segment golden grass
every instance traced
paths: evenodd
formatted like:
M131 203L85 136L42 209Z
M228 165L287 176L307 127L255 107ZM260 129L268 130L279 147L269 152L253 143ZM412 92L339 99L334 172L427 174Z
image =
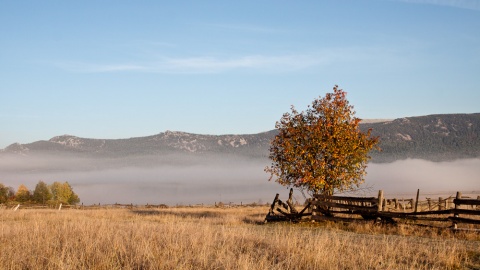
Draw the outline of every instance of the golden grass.
M426 237L418 233L403 233L401 228L396 231L372 225L346 226L335 224L291 224L287 223L261 224L268 209L264 207L251 207L222 209L200 208L140 209L56 210L0 210L0 269L470 269L480 268L480 239L461 238L449 233Z

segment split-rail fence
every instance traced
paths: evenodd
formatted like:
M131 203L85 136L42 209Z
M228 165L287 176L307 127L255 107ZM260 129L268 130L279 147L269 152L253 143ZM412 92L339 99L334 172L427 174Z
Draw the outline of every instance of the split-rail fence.
M308 200L302 211L297 211L292 201L292 196L293 190L290 190L289 200L282 202L277 194L265 219L266 222L275 221L303 221L301 220L326 221L367 222L372 221L386 223L395 223L398 221L415 221L441 222L450 228L459 229L458 224L469 224L480 225L480 196L475 199L462 196L462 192L457 192L455 198L439 198L438 203L429 198L425 201L419 201L419 191L418 189L416 199L386 199L381 189L376 197L359 197L315 195L312 199Z

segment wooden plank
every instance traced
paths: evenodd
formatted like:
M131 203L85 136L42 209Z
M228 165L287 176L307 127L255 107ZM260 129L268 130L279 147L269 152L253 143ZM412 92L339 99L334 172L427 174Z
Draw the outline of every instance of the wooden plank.
M356 214L360 214L360 212L357 212L353 210L330 210L329 213L336 214L348 214L352 215Z
M454 199L454 204L459 205L480 205L480 200L474 199Z
M420 189L417 189L416 202L415 200L414 212L417 212L418 208L418 204L419 200Z
M456 197L454 201L457 200L461 199L462 196L460 195L462 195L461 192L457 192ZM453 208L458 209L460 205L460 204L454 203L455 205L455 207Z
M402 213L392 212L381 212L384 213L388 213L399 214L407 216L412 216L433 215L439 215L456 214L454 213L460 214L476 216L476 215L480 215L480 210L457 209L456 209L449 209L445 210L442 210L438 211L438 210L433 211L415 212Z
M453 213L454 209L450 209L446 210L437 210L418 212L409 212L405 213L387 212L384 213L392 213L406 215L414 216L417 215L440 215L449 214Z
M279 208L276 209L276 210L285 216L288 216L290 214L286 212Z
M273 214L274 209L277 202L279 198L279 194L277 193L271 205L269 212L271 214Z
M277 204L278 204L284 208L286 210L288 210L288 205L281 200L279 199L277 199Z
M295 208L293 204L293 188L291 188L289 193L289 197L286 203L287 203L287 204L289 208L291 213L298 213L298 212Z
M453 231L459 231L474 232L479 232L480 234L480 229L476 229L462 228L453 228Z
M377 202L377 211L379 212L383 210L383 205L384 199L383 190L379 190Z
M476 215L480 216L480 210L475 210L471 209L473 210L467 209L450 209L450 211L454 214L459 214L472 215Z
M425 217L408 216L404 219L419 221L433 221L446 222L450 220L447 218L443 218Z
M448 217L448 219L457 223L461 223L476 224L480 224L480 220L468 219L469 218L452 217Z
M379 198L373 197L356 197L336 196L329 196L317 194L313 196L319 200L340 200L356 202L368 202L377 203L378 199Z
M400 213L384 212L380 212L382 213L378 213L378 216L382 218L383 217L394 218L398 218L411 220L415 220L434 221L440 221L445 222L450 220L446 217L445 218L435 217L420 217L412 215L404 215L407 213Z
M319 206L323 206L330 207L346 209L353 210L358 210L365 211L376 212L377 210L377 206L362 206L343 204L331 202L316 201L315 204L315 205Z
M454 208L455 210L454 217L457 218L459 217L459 214L457 210L459 209L460 204L453 204L455 205ZM461 199L462 195L461 197L461 192L457 192L456 197L457 201L459 199ZM457 227L457 221L453 221L453 224L452 225L455 230Z
M300 214L302 214L311 206L311 202L310 202L303 208L305 209L301 210L302 211L298 213Z
M321 221L334 221L351 222L372 222L362 219L349 218L341 217L330 217L322 215L314 215L316 216L312 216L312 220Z
M288 218L284 216L272 215L267 215L264 221L265 223L268 222L275 222L282 221L286 221L290 220Z

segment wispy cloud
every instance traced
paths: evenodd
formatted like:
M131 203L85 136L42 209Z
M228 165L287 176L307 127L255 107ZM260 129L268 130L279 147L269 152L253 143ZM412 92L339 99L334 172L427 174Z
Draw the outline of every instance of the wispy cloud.
M81 62L67 61L69 62L60 62L54 63L54 66L71 72L88 73L97 73L110 72L133 71L148 71L144 65L136 64L96 64Z
M147 68L144 66L139 65L131 64L133 65L125 64L123 65L114 65L96 66L96 67L99 72L104 72L123 71L139 71L144 70Z
M232 58L197 57L191 58L168 59L165 63L170 69L180 71L207 72L219 72L234 69L261 69L269 71L283 71L307 68L319 64L317 59L307 55L268 56L256 55L247 56Z
M476 10L480 11L480 0L392 0L394 1L411 3L418 4L428 4L435 5L446 6L465 9Z
M237 69L260 69L271 72L280 72L306 68L317 65L322 61L310 55L287 55L279 56L249 55L251 56L229 57L215 57L209 56L168 58L164 58L156 61L139 63L113 64L96 64L80 62L72 62L56 63L57 67L73 72L92 73L115 72L140 72L163 73L219 73Z
M186 74L190 73L199 74L205 74L220 73L232 71L250 71L272 73L277 73L290 72L312 68L324 68L339 64L352 63L357 63L373 65L383 65L387 62L401 64L404 57L399 57L401 52L391 48L373 47L375 48L327 48L313 52L298 54L268 55L262 54L253 55L235 56L218 55L214 56L208 55L203 55L192 57L151 57L152 61L144 61L121 63L114 64L108 63L65 62L56 64L56 66L69 72L92 73L124 72L162 73L169 74Z

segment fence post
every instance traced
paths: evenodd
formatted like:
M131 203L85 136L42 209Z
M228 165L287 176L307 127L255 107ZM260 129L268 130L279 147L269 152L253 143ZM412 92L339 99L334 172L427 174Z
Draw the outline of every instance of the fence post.
M459 198L460 200L462 196L461 192L457 192L456 197L457 201ZM453 224L453 228L456 229L457 229L457 223L454 219ZM454 214L454 218L460 217L459 216L458 214L455 210ZM459 207L459 204L458 206L455 202L455 207L454 207L456 211Z
M448 198L446 201L446 209L451 209L452 203L454 208L455 205L452 198Z
M443 198L441 197L439 197L438 202L438 210L442 210L442 206Z
M477 210L480 209L480 205L477 205L476 208ZM477 196L477 200L480 200L480 196Z
M293 188L291 188L289 193L289 197L287 201L287 204L289 208L291 214L292 213L297 213L297 211L294 207L293 200Z
M382 211L383 207L384 198L383 197L383 190L379 190L378 195L378 199L377 210L378 212Z
M269 214L274 214L273 210L274 212L275 205L277 202L279 198L279 194L277 193L273 201L269 210Z
M414 212L417 212L418 208L419 197L420 189L417 189L416 201L415 202Z
M395 209L397 210L399 207L397 198L394 198Z

